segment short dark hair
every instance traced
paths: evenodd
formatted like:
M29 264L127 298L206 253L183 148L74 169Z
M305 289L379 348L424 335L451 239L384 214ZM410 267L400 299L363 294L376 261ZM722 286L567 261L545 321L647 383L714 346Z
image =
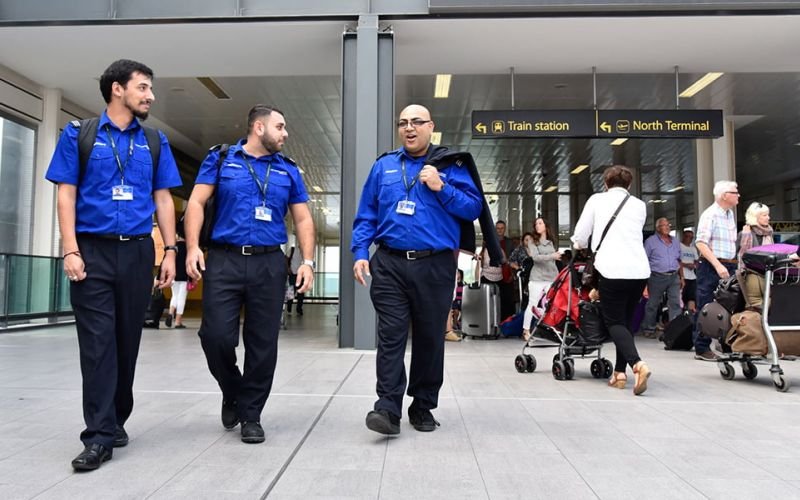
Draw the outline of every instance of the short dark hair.
M604 183L608 188L619 187L627 189L629 188L633 178L632 171L627 167L620 165L615 165L608 168L604 171L603 178Z
M111 64L100 77L100 89L103 97L106 103L110 103L113 83L117 82L124 87L126 86L136 72L142 73L152 80L154 76L152 69L142 63L126 59L120 59Z
M500 224L506 225L506 222L503 220L497 220L495 224L495 225Z
M249 111L248 116L247 130L248 134L252 131L253 126L256 121L260 118L271 115L271 113L275 112L280 114L285 117L286 115L280 110L276 107L262 104L257 104Z

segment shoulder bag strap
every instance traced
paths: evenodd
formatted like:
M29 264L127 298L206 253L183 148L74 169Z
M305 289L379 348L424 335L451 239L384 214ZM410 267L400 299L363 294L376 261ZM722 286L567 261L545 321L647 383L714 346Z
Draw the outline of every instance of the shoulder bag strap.
M593 252L596 254L599 250L606 235L610 227L615 220L618 215L625 204L630 197L630 193L629 192L622 201L618 207L605 227L600 240L598 244L597 249Z

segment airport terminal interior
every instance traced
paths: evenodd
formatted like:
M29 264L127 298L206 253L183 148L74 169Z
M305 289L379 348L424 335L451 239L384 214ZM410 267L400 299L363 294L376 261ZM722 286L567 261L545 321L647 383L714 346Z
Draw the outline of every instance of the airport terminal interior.
M736 211L740 227L748 204L768 205L777 241L800 244L800 2L515 1L447 0L371 0L279 2L273 0L195 1L177 5L150 1L88 0L67 3L2 0L0 4L0 325L0 498L434 498L800 498L800 362L781 361L790 390L775 391L767 363L748 381L737 364L735 380L722 380L717 364L693 360L692 352L666 351L657 339L636 338L654 373L649 391L640 399L592 377L588 360L576 359L574 380L556 380L549 371L554 349L537 351L538 370L519 374L513 362L524 344L519 338L469 339L446 344L445 381L436 415L442 426L432 433L415 432L404 417L400 436L386 439L365 429L364 418L375 400L375 316L367 293L353 283L350 236L358 195L375 156L399 146L394 123L400 110L413 103L428 107L435 124L433 142L473 155L494 221L505 220L509 237L520 238L541 215L557 230L558 248L567 249L581 208L591 194L602 190L603 169L621 163L635 172L631 192L647 203L646 235L663 216L678 230L695 227L719 180L736 180L742 195ZM154 103L147 123L167 134L184 184L172 191L177 211L184 210L200 163L212 145L234 142L245 136L247 111L258 102L283 110L289 135L284 152L298 163L309 193L317 243L317 274L302 316L285 312L274 387L262 418L268 440L261 446L246 445L219 425L219 391L206 366L197 333L202 313L202 286L190 292L184 331L161 326L144 332L134 388L136 404L127 427L132 441L97 472L76 475L70 466L83 427L78 349L57 221L54 186L43 178L60 133L69 121L98 115L105 107L97 85L100 73L119 57L142 61L154 70ZM469 282L475 278L473 257L463 252L458 261ZM688 116L701 125L665 127ZM610 343L603 351L613 362L614 350Z

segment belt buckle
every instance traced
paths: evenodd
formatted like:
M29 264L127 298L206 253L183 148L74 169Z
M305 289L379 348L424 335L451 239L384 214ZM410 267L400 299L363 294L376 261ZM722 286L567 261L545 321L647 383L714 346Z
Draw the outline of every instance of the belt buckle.
M131 238L123 235L119 235L119 241L129 241Z
M246 245L241 247L241 254L244 256L250 256L254 255L252 250L254 248L250 245Z
M412 260L412 261L417 259L416 255L416 251L410 250L411 251L406 251L406 256L407 260Z

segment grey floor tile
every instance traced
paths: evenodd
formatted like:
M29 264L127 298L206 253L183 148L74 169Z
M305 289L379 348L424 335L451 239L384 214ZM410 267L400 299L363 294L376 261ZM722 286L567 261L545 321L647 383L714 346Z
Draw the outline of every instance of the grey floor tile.
M621 468L613 475L590 476L586 478L588 484L599 498L611 500L639 500L643 498L650 500L689 500L706 498L703 494L675 475L650 477L640 477L630 468Z
M742 499L765 498L800 499L800 491L788 483L780 480L758 479L728 479L707 478L703 479L693 479L688 482L709 499Z
M349 498L377 498L380 486L381 475L379 471L333 470L315 470L294 468L290 467L279 480L270 494L269 498L280 498L287 495L311 498L318 496Z
M158 491L165 492L177 491L184 492L204 492L249 493L255 497L265 491L276 474L278 470L266 468L261 464L249 462L243 463L232 463L224 465L191 464L186 467L162 486Z
M592 490L581 478L574 476L570 478L550 477L543 477L532 479L523 473L507 471L503 473L490 473L484 474L484 479L488 496L492 500L525 500L534 499L549 500L555 498L563 498L573 500L596 499L597 495Z

